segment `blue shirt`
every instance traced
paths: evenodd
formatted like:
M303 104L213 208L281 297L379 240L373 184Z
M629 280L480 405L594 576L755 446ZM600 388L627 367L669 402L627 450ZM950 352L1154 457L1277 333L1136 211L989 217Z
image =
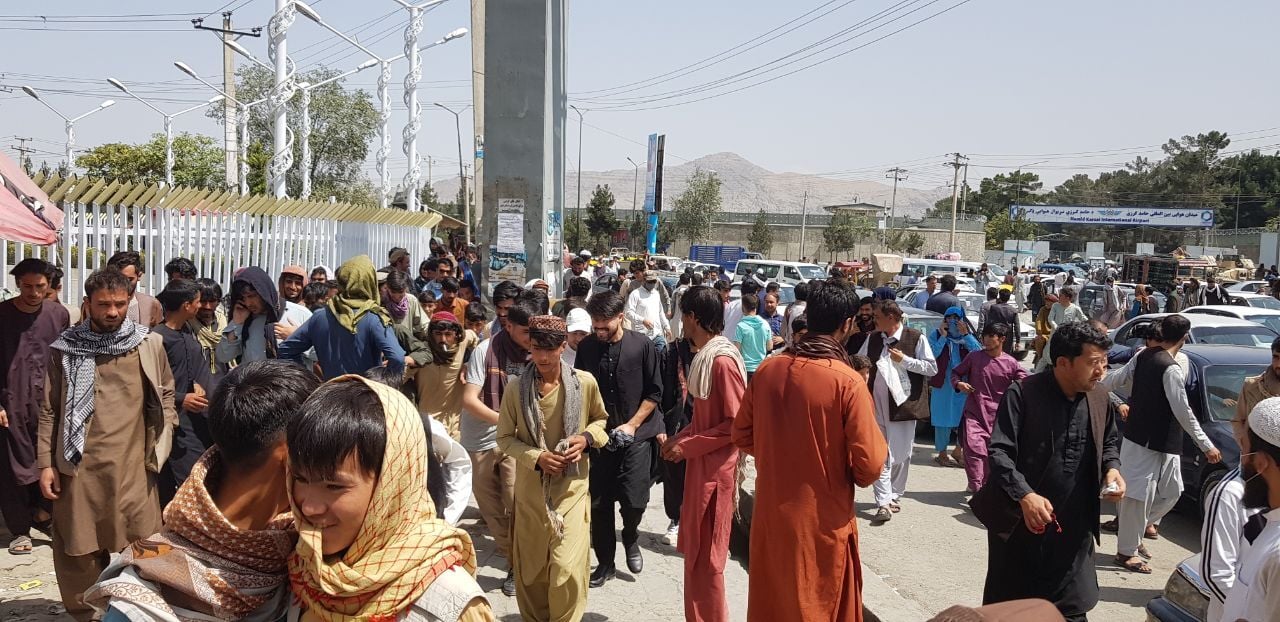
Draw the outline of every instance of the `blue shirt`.
M767 321L757 315L744 315L738 325L733 342L741 344L741 351L747 372L754 372L765 357L771 342L772 332Z
M928 301L932 294L926 290L921 290L913 300L913 306L919 309L925 309Z
M339 323L328 307L318 311L288 339L279 345L277 358L303 364L302 354L312 347L326 380L345 374L363 374L366 370L382 365L385 358L388 368L403 373L405 352L399 344L391 327L385 325L377 315L370 313L362 317L357 325L357 332L353 334Z

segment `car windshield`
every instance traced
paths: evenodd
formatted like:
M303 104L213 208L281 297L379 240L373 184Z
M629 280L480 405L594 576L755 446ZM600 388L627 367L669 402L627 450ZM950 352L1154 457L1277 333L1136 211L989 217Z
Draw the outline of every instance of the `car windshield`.
M1256 347L1269 347L1276 337L1276 333L1264 327L1233 326L1227 327L1221 326L1217 327L1207 327L1191 328L1195 343L1212 344L1238 345Z
M1212 365L1205 368L1204 377L1205 390L1204 394L1208 412L1214 420L1229 421L1234 418L1236 412L1235 401L1238 397L1246 377L1255 376L1266 371L1268 365L1254 364L1256 365L1236 364L1234 365Z
M820 267L815 265L799 265L797 268L802 277L806 279L823 279L826 275L825 271Z
M1280 310L1280 301L1272 297L1252 297L1246 300L1250 306L1257 308Z
M1006 274L1006 270L1002 267L998 265L994 264L988 264L988 268L993 275L997 277L1003 278Z
M970 295L966 296L957 296L966 312L980 313L982 306L986 301L984 296L974 295Z
M907 327L915 329L926 335L940 326L942 318L940 316L920 315L905 315L903 319Z
M1280 315L1245 315L1244 319L1260 324L1275 331L1280 335Z

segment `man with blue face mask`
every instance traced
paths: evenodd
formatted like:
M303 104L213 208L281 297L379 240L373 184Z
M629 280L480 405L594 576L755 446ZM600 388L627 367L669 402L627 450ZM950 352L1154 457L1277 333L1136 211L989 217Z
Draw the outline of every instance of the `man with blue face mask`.
M1244 479L1243 506L1264 511L1249 518L1244 525L1240 542L1241 552L1235 582L1224 603L1222 620L1272 620L1280 609L1280 398L1268 398L1257 405L1249 414L1245 441L1242 445L1241 472Z

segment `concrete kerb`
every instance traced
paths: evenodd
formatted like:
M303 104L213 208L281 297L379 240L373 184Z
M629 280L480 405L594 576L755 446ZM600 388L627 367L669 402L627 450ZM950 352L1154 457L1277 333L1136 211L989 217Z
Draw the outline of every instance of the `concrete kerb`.
M864 611L864 617L867 622L920 622L930 619L933 615L923 610L919 604L902 596L898 591L885 582L883 578L864 564L861 565L863 583L862 588L862 600Z

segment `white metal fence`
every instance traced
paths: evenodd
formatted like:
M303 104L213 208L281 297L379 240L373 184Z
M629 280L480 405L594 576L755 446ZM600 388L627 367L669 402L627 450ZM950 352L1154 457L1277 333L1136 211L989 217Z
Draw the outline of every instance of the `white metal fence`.
M61 198L64 220L60 242L45 247L1 240L0 269L6 275L12 262L35 256L59 265L64 271L63 303L81 299L83 281L117 251L134 250L142 255L145 270L139 289L152 293L159 291L167 280L163 267L174 257L187 257L195 263L200 276L215 279L228 291L235 269L256 265L274 276L286 265L297 264L308 270L320 264L334 271L345 259L367 253L378 267L385 264L389 249L398 246L407 249L413 259L427 257L432 227L440 220L439 215L316 202L281 200L196 191L158 189L158 196L144 201L128 198L136 194L124 186L107 192L68 192L65 186L75 180L43 180L52 201ZM78 194L75 200L67 200L71 194ZM153 193L136 193L145 198Z

